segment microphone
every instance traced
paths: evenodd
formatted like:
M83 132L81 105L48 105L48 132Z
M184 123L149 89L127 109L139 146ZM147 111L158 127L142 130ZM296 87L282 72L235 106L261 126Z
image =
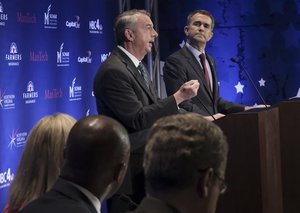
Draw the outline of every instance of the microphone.
M212 117L214 121L216 120L212 113L210 113L210 112L202 101L198 96L196 96L198 100L208 114Z
M255 83L254 83L252 78L251 78L249 74L243 65L234 58L229 59L233 62L238 64L246 74L248 79L250 80L258 95L265 106L267 109L268 107L264 99L260 93L258 89L255 85Z

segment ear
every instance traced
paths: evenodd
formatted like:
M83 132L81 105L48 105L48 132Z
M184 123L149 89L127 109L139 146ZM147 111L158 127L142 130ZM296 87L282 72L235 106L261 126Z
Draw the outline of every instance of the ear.
M129 29L125 29L124 34L127 40L129 41L133 41L135 37L133 31Z
M213 170L214 169L210 168L203 173L205 174L199 175L197 185L197 192L200 198L204 198L208 196L209 189L211 185L212 181L213 174Z
M188 28L190 27L186 26L184 28L185 35L188 36Z
M121 163L117 165L114 170L113 180L117 182L119 182L123 181L123 180L126 170L127 167L125 163Z

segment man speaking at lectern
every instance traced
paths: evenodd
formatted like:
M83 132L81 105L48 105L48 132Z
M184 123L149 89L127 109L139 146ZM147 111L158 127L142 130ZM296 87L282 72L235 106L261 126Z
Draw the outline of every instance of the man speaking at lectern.
M197 93L199 85L198 80L192 80L185 82L179 86L177 90L168 97L164 99L159 99L157 95L154 87L150 79L149 74L142 62L145 55L150 52L155 39L158 35L154 29L153 24L147 12L143 10L130 10L122 13L116 18L114 28L117 42L117 46L112 52L106 61L102 64L97 73L94 80L94 92L96 100L98 113L111 117L119 121L125 126L129 133L135 132L149 128L158 118L178 113L178 105L184 101L194 97Z
M131 153L137 153L138 158L131 158L130 164L133 168L129 170L132 181L130 183L125 181L120 191L127 194L139 194L139 197L143 196L144 190L142 172L142 160L143 146L146 140L148 130L156 120L162 117L179 113L178 104L195 96L199 87L199 80L192 80L185 82L172 94L168 97L164 99L159 99L148 73L142 61L145 55L150 52L155 39L158 35L154 29L153 24L148 13L144 10L130 10L122 13L116 18L114 27L117 45L105 62L100 67L94 79L94 91L98 113L114 118L124 125L130 134L130 140L132 149ZM140 177L138 182L135 177Z

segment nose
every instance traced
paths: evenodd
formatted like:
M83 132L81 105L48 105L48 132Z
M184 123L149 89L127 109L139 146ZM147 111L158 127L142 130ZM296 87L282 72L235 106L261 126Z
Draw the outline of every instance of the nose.
M158 33L154 30L156 29L153 29L153 33L152 34L155 38L158 37Z

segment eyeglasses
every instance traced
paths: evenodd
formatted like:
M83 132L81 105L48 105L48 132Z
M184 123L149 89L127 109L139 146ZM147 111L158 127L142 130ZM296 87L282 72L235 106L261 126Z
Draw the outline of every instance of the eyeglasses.
M227 188L227 184L224 178L221 178L214 170L213 174L215 178L219 181L220 190L220 194L224 194L226 192Z
M214 171L213 170L213 175L218 181L219 182L220 194L224 194L226 192L227 188L227 184L224 178L222 178ZM204 172L208 170L206 169L198 169L197 171L200 172Z

